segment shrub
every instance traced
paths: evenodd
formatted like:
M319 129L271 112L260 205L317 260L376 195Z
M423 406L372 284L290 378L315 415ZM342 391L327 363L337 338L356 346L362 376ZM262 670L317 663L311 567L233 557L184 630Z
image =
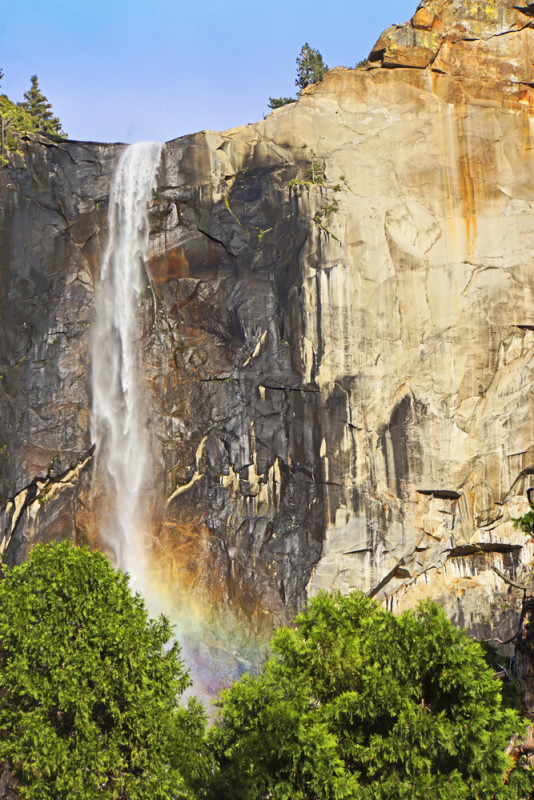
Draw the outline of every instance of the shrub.
M238 800L268 798L389 800L433 797L454 800L521 798L532 785L532 772L515 769L507 786L503 784L514 764L505 751L514 733L524 733L525 723L517 711L501 707L501 686L486 663L482 648L462 631L453 627L439 607L424 602L417 611L395 616L359 592L346 597L320 593L296 619L294 628L277 630L272 641L272 654L259 677L246 676L222 695L217 722L210 733L210 744L216 765L210 797Z

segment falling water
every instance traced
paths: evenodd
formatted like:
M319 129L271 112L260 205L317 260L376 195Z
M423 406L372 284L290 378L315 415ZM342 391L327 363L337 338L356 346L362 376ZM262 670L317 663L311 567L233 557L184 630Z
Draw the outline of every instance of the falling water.
M155 185L163 145L152 143L142 143L128 147L121 155L110 190L109 237L95 300L96 316L92 341L93 440L95 444L99 490L105 495L100 512L101 535L114 554L116 565L129 574L133 588L143 594L150 613L155 616L163 611L172 621L182 645L184 656L191 669L195 693L207 699L256 661L256 644L241 648L238 643L238 627L211 613L209 603L195 601L178 571L167 574L168 563L163 564L163 573L157 571L162 565L154 555L147 498L150 494L151 476L155 473L148 431L148 415L141 369L142 338L140 304L146 281L144 269L149 243L148 207Z
M148 248L149 233L147 207L156 184L156 175L161 156L162 145L158 143L140 143L127 147L121 155L111 187L108 219L109 233L96 300L96 317L92 342L93 439L101 484L107 496L108 509L102 520L102 535L115 554L117 566L129 573L133 584L138 589L143 590L145 582L144 544L147 520L144 511L144 493L151 466L151 450L147 430L147 413L140 377L140 296L145 286L144 265Z

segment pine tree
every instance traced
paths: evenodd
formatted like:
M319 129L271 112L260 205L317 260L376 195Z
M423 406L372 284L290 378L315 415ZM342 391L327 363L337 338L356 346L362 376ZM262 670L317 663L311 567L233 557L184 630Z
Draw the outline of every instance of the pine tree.
M55 135L66 136L65 132L62 129L60 119L52 114L52 106L40 90L38 83L38 76L34 74L31 78L31 87L24 95L25 101L20 105L37 121L39 131Z
M321 81L328 70L328 66L324 62L322 57L319 51L310 47L306 42L301 49L299 57L296 58L297 66L297 76L295 83L299 88L298 95L300 95L303 89L309 85ZM277 109L290 103L295 102L295 98L291 97L270 97L268 104L269 109Z
M309 85L319 82L324 76L328 70L328 66L324 64L323 59L319 51L310 47L306 42L301 49L299 57L296 58L297 68L297 76L295 83L299 88L299 95L303 89Z

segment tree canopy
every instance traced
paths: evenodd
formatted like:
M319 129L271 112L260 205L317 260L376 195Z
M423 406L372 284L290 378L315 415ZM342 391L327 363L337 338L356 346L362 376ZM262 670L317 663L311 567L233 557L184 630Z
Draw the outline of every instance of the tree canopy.
M0 584L0 760L5 760L20 783L20 797L29 800L72 800L76 798L116 798L165 800L183 796L185 789L178 770L181 762L172 752L171 743L182 735L181 730L195 723L187 709L177 709L177 698L190 683L177 643L171 643L171 628L167 619L150 620L140 595L131 595L126 576L113 569L103 555L65 543L35 547L26 563L7 570Z
M437 606L425 602L416 610L396 617L362 594L319 594L288 628L279 629L273 637L270 655L260 676L246 676L222 694L215 724L206 734L206 712L193 697L184 708L177 701L190 682L167 619L150 620L140 596L130 594L127 577L111 567L103 555L65 543L34 547L27 562L0 575L0 764L4 759L18 782L21 800L145 800L344 800L427 800L430 794L438 800L515 800L531 797L534 775L527 765L506 754L511 738L524 734L525 722L517 710L503 706L500 683L488 666L481 646L451 624Z
M339 800L344 797L359 800L426 800L431 795L442 800L514 799L526 796L533 784L533 774L520 766L512 770L513 762L505 751L513 734L524 732L524 722L517 711L502 707L500 683L485 662L482 648L462 631L454 628L439 607L425 602L417 611L395 616L359 592L347 596L321 594L296 619L294 628L277 630L273 638L271 655L261 675L244 677L222 695L218 718L209 735L215 764L210 798L300 800Z

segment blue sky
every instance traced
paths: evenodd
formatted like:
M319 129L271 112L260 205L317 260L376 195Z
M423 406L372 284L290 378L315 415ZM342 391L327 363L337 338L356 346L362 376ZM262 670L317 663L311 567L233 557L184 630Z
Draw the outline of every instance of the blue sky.
M328 66L352 66L365 57L384 28L412 17L419 0L320 0L271 0L259 3L252 0L54 0L0 0L0 66L5 74L0 90L15 101L22 100L32 74L38 74L41 91L47 96L70 138L100 141L166 140L207 128L219 130L256 121L268 112L268 96L294 95L295 61L304 42L320 50Z

